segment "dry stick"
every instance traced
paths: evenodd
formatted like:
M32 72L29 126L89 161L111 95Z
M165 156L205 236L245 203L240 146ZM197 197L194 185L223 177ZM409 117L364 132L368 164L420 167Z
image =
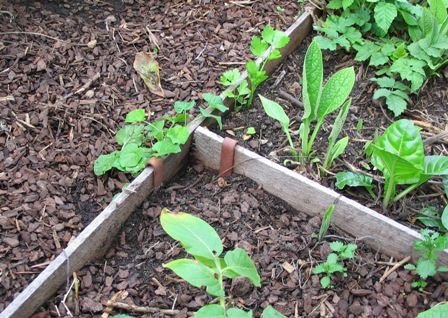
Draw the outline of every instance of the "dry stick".
M17 35L21 34L32 35L40 36L51 39L56 41L67 42L64 40L62 40L58 38L47 35L41 33L35 32L15 31L12 31L10 32L0 32L0 35Z
M112 307L121 309L133 312L144 313L160 313L168 315L176 315L180 313L180 311L178 310L167 309L163 309L155 307L147 307L143 306L131 305L126 303L110 301L110 299L107 303L107 307Z
M283 90L279 90L279 96L282 97L287 100L291 102L294 106L303 107L303 103L290 94Z
M393 267L386 271L380 279L379 281L380 283L382 282L393 272L406 263L410 261L411 257L409 256L408 256L402 260L394 265Z
M100 73L98 72L87 82L79 89L76 91L68 94L64 96L64 99L66 99L76 94L82 93L83 92L89 88L92 84L95 81L100 77Z
M437 134L427 138L424 141L425 146L427 146L437 142L440 141L448 144L448 131L444 131Z

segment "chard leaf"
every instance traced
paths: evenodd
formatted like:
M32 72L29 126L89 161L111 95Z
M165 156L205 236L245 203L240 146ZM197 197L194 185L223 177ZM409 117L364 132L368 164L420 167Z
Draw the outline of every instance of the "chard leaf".
M227 252L224 258L225 261L230 270L236 273L249 279L255 286L260 287L261 285L261 280L254 263L246 252L246 251L240 248L233 249L235 250Z
M174 239L180 242L186 251L191 255L205 258L206 259L212 260L219 256L223 252L223 247L220 238L214 229L207 223L201 219L192 215L183 212L173 213L166 208L161 211L160 220L162 227L167 234Z
M341 190L345 188L345 186L355 187L362 186L366 188L370 189L374 186L372 186L373 178L369 176L359 173L355 173L348 171L344 171L342 172L338 172L336 175L336 187Z
M273 307L271 306L269 306L264 309L262 314L262 318L288 318L282 314Z
M324 87L322 91L317 117L321 120L341 106L348 97L353 87L355 80L355 75L354 68L350 67L341 70L332 75Z
M446 304L439 304L426 311L419 314L418 314L417 318L448 318L448 304L444 303Z
M241 309L237 308L229 308L227 311L227 318L252 318L252 311L249 311L247 312Z
M144 109L137 109L133 110L126 115L125 120L126 123L131 123L144 122L146 118L145 111Z
M218 280L214 277L214 271L199 262L195 260L189 259L178 259L162 265L167 268L173 271L178 276L186 281L193 286L200 288L204 286L207 287L207 292L212 295L217 297L224 296L224 290L220 288L220 284Z
M304 62L303 73L302 94L304 106L304 113L302 119L310 118L315 119L317 112L322 88L323 74L323 69L322 54L317 42L313 41L307 50Z
M441 216L441 222L444 228L448 230L448 204L444 209Z
M448 156L439 156L433 155L435 156L426 156L424 159L424 174L430 176L439 176L448 175Z
M195 313L194 318L226 318L224 307L221 306L216 304L211 304L205 306L201 308Z

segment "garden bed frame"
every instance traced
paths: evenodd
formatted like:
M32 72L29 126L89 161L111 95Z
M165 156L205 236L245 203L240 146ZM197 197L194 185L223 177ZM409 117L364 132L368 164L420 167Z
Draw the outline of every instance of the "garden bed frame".
M249 178L261 185L264 190L285 201L294 208L311 216L322 215L328 206L333 203L336 205L332 220L332 224L356 238L361 239L374 248L388 255L399 258L411 255L415 259L412 242L421 237L417 232L327 188L240 146L235 146L233 171ZM120 228L133 211L156 189L154 185L155 173L153 167L148 167L101 212L44 270L14 300L4 311L0 313L0 318L27 318L58 290L62 284L71 278L72 273L82 268L85 264L106 252ZM207 167L216 170L220 169L221 150L223 138L200 126L209 124L200 115L187 126L192 134L180 153L164 158L161 170L157 170L165 184L184 166L190 152ZM286 32L290 38L290 42L282 51L282 59L267 62L266 69L270 75L286 57L297 48L300 43L311 31L313 16L317 12L313 9L307 9ZM448 251L444 251L441 256L441 262L448 264ZM234 102L226 99L225 103L230 107ZM225 98L225 91L220 96ZM193 140L195 146L190 148ZM247 78L244 73L242 79ZM233 90L232 86L227 90Z

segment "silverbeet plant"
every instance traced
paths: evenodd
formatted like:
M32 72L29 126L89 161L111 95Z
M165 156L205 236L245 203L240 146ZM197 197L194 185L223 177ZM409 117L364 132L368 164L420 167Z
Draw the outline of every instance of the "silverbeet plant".
M436 155L425 156L424 151L424 144L420 133L420 129L415 126L412 121L406 119L402 119L393 123L386 129L384 133L367 146L367 153L370 157L372 163L383 175L385 179L383 198L383 204L385 208L392 202L397 201L435 176L448 176L448 156ZM408 185L405 189L397 194L397 185Z
M205 305L196 312L194 318L252 318L252 311L247 311L234 307L229 308L226 302L225 286L224 279L228 278L245 277L257 287L261 287L261 280L254 263L244 249L236 248L226 252L223 258L223 246L220 238L215 230L204 220L184 212L174 213L164 208L161 213L160 220L162 227L167 234L180 243L185 251L194 258L183 258L175 260L163 265L164 267L169 269L190 284L196 287L205 287L208 294L217 297L219 303ZM286 318L269 305L263 312L262 318Z
M289 131L290 120L283 109L280 105L270 100L260 96L263 107L267 115L279 122L283 131L286 135L290 146L291 152L296 159L305 162L309 160L311 156L314 143L318 133L326 120L327 116L339 109L338 115L333 123L333 127L328 139L328 146L322 167L325 171L330 167L333 161L344 152L349 140L348 137L338 139L346 119L350 106L351 102L348 98L352 90L355 80L355 73L353 67L346 68L339 71L332 75L323 86L323 69L322 52L315 40L310 45L306 53L303 69L302 86L302 93L304 108L304 112L302 118L302 122L299 129L299 135L301 146L299 151L296 150ZM313 130L311 132L311 124L315 122Z
M125 118L125 126L117 131L115 138L116 142L121 145L121 149L105 155L101 155L95 160L94 167L94 171L95 175L100 176L114 168L135 175L144 169L148 160L152 157L163 157L170 154L181 152L180 146L188 140L189 136L189 131L186 125L188 117L187 112L195 106L195 101L187 102L178 101L174 104L175 116L165 114L161 120L149 121L144 109L137 109L128 113Z

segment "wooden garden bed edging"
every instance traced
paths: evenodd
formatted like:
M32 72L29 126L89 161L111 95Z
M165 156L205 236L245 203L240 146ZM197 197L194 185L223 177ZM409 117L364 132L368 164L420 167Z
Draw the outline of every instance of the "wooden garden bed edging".
M275 163L259 155L240 146L236 146L235 150L233 171L251 179L262 186L264 190L283 200L294 208L311 216L322 215L329 205L335 203L335 208L332 219L332 224L347 233L364 242L370 246L384 253L399 259L409 255L415 260L418 255L413 251L414 240L421 238L419 233L381 214L339 194L297 173ZM219 171L221 148L224 138L200 126L195 132L193 138L194 142L193 155L207 167ZM448 249L439 254L441 263L448 264Z
M88 262L104 254L120 228L131 214L153 191L153 182L154 172L152 168L148 167L135 178L130 185L117 196L112 201L47 267L0 313L0 318L23 318L28 317L32 314L64 284L71 277L72 273L80 269ZM269 61L265 67L268 74L272 74L278 66L290 53L294 51L311 30L312 24L312 16L317 11L313 9L307 9L285 32L290 38L289 44L282 49L282 57L277 60ZM189 151L192 137L190 136L189 142L183 145L180 153L169 156L163 160L164 182L166 182L182 168L186 161L185 159ZM199 126L204 124L203 116L197 116L188 126L190 133L194 132ZM227 106L231 107L233 101L226 98L226 91L235 89L230 87L220 95ZM244 72L238 84L247 78L246 72ZM261 64L262 57L256 61Z

